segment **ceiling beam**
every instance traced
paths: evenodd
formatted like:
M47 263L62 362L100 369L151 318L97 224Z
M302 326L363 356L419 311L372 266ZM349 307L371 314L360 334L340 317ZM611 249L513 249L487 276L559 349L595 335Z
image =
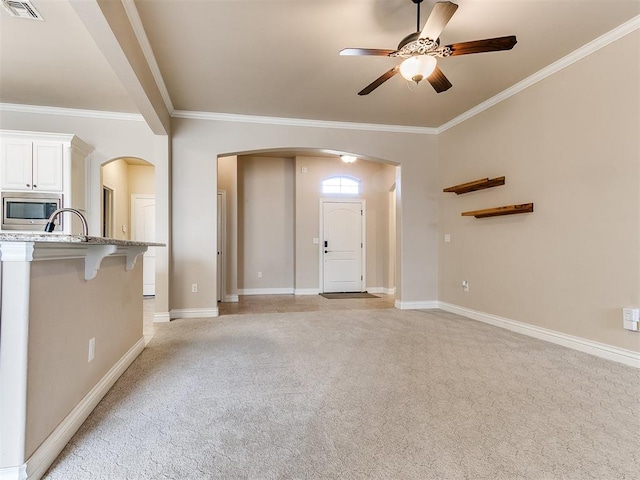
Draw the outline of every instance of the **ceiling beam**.
M68 0L102 52L114 72L121 82L154 134L161 135L168 135L170 131L170 115L155 79L122 2L117 0Z

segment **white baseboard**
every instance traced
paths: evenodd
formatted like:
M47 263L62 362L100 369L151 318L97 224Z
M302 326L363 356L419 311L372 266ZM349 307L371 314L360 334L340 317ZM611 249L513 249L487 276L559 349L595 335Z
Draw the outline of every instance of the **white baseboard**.
M307 288L305 289L295 289L294 291L294 295L298 295L302 296L307 295L317 295L321 293L319 289L317 288Z
M366 290L368 293L375 294L395 295L395 287L391 288L383 287L367 287Z
M143 350L145 345L144 338L140 338L91 390L65 418L32 455L25 464L19 467L15 467L13 472L0 471L0 480L36 480L40 479L82 424L112 386Z
M169 312L157 312L155 313L154 314L154 323L165 323L170 322L171 317Z
M238 289L238 294L241 295L284 295L288 294L293 295L294 293L294 288L285 287L283 288L271 288L249 289Z
M395 300L395 305L394 303L395 308L403 310L431 309L435 309L438 308L438 301L407 301Z
M26 480L27 478L26 463L22 465L15 467L4 467L0 468L0 480Z
M236 303L239 302L239 295L237 294L227 294L226 296L225 294L224 302L232 303Z
M217 307L215 308L209 308L205 309L201 308L183 309L172 309L170 312L170 318L173 319L180 318L184 319L195 318L210 318L219 316L219 311Z
M608 345L563 333L490 314L443 302L438 302L437 308L488 324L503 328L522 334L567 347L576 350L640 369L640 353Z

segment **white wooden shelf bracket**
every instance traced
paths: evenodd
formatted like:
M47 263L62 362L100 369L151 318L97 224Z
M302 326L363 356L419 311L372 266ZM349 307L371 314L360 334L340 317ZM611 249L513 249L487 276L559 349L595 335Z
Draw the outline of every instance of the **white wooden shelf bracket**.
M133 269L138 257L146 252L148 247L146 246L139 246L135 247L131 246L132 247L128 247L126 258L126 271L129 271Z
M88 249L85 261L85 280L90 280L96 277L102 261L105 257L115 253L117 249L116 245L101 245L88 245Z

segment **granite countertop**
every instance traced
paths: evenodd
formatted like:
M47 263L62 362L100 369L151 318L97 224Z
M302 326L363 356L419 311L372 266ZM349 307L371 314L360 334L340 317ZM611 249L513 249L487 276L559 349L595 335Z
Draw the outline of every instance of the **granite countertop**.
M143 242L127 240L79 235L74 235L39 232L24 232L16 233L0 232L0 242L14 242L59 243L72 243L95 244L125 246L166 246L165 244L152 242Z

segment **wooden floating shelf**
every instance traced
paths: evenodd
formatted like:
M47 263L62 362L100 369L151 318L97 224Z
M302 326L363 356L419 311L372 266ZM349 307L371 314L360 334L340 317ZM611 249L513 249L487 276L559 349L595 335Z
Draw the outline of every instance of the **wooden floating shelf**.
M443 189L443 192L452 192L458 195L475 191L494 187L506 184L505 183L505 176L497 177L493 179L487 178L474 181L450 187Z
M534 203L527 203L525 204L504 206L480 210L464 212L461 213L462 216L473 216L477 218L484 218L488 217L509 215L525 213L529 213L534 211Z

